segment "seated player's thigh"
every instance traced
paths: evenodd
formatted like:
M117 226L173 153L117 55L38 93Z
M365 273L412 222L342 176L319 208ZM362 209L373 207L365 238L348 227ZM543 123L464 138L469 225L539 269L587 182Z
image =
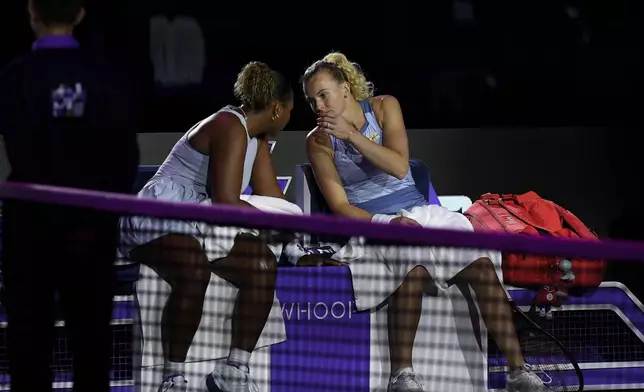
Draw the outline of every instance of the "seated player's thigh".
M140 246L130 251L130 259L145 265L153 269L158 275L172 286L190 279L191 276L195 278L198 274L209 273L209 262L205 252L199 241L193 237L185 235L175 234L168 234Z
M470 248L446 247L437 246L430 249L435 260L435 274L434 278L441 282L448 282L448 285L452 283L452 279L461 271L480 258L489 256L489 252ZM439 229L463 231L473 232L473 227L467 218L463 215L459 213L450 211L444 208L437 207L432 210L430 221L428 226Z

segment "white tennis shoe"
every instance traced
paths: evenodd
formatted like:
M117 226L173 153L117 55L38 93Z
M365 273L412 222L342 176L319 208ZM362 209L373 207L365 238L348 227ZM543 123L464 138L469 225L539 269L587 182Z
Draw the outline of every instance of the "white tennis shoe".
M243 370L237 367L223 363L221 363L216 365L214 370L204 379L205 387L204 391L213 392L259 392L259 389L247 370L247 368Z
M389 392L425 392L424 384L420 375L416 373L411 370L400 370L390 381L387 390Z
M531 365L525 364L522 368L509 374L507 378L507 392L545 392L552 391L552 389L546 386L543 381L534 371Z
M180 374L176 374L178 375L171 376L166 379L159 388L158 392L187 392L187 382L184 376Z

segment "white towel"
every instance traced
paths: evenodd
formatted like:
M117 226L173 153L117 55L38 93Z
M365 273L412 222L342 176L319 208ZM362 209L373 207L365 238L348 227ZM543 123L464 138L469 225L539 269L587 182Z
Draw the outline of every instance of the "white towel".
M206 223L200 223L198 226L199 231L204 234L204 246L210 260L215 260L219 258L225 257L233 246L235 237L240 233L249 233L255 235L259 235L259 230L240 227L218 226ZM263 196L249 195L242 195L241 199L247 202L263 212L275 214L302 215L303 213L298 206L283 199ZM279 261L282 251L282 244L269 244L268 246ZM211 200L207 199L201 204L211 204Z

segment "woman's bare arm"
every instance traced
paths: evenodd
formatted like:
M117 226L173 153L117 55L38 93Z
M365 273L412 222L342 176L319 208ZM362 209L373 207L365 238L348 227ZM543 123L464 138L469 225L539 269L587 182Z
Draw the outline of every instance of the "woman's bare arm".
M246 207L254 207L250 204L240 199L244 164L247 145L247 137L246 132L236 116L225 113L221 113L208 123L203 125L204 131L208 133L209 139L208 147L210 160L209 166L210 170L212 193L211 197L214 203L225 204Z
M315 129L307 136L306 143L308 156L313 168L316 180L321 191L328 205L335 214L346 217L371 220L372 214L349 203L333 160L333 150L329 136Z
M353 133L350 142L365 158L375 166L384 172L400 179L404 178L409 169L409 150L407 134L400 106L396 98L392 96L380 96L372 99L372 105L383 131L382 139L382 145L375 143L360 133Z

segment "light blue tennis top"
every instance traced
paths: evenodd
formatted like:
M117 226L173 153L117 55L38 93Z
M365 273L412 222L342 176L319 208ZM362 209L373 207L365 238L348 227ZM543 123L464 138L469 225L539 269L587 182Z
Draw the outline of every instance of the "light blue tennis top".
M427 204L426 200L416 187L410 169L402 180L383 172L372 164L354 147L348 142L330 136L334 153L334 162L349 202L353 205L374 214L394 214L403 209L409 210L414 207ZM375 116L370 102L366 100L359 102L367 120L359 133L382 146L383 132Z

